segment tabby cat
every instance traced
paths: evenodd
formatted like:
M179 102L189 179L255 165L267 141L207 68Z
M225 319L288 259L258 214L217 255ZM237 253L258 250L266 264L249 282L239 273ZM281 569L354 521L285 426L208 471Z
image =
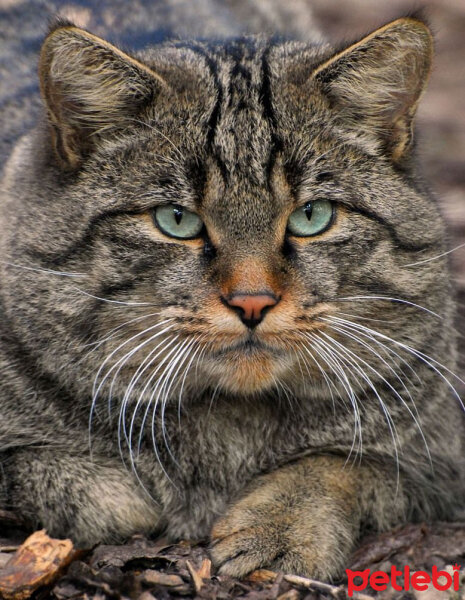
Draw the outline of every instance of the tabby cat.
M433 45L429 28L420 18L405 17L384 25L362 39L338 48L316 41L266 35L223 35L159 41L142 51L127 52L66 20L55 21L40 50L39 75L44 111L36 127L18 140L2 172L0 208L0 380L0 506L15 510L34 527L45 526L51 535L71 537L80 546L119 541L133 534L165 531L170 538L211 539L211 556L220 573L241 576L262 566L329 579L338 577L361 531L384 529L412 519L453 518L464 501L462 405L456 391L454 302L445 249L447 235L435 200L416 171L412 130L414 115L430 71Z

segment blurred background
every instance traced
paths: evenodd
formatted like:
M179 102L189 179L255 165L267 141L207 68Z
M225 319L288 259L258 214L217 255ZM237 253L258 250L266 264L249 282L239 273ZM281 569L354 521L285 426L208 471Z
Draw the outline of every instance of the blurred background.
M465 0L371 0L168 0L176 9L175 19L163 6L163 0L0 0L0 114L2 150L5 155L19 132L33 124L38 107L36 70L37 54L51 14L61 13L80 25L112 40L135 48L161 40L173 30L179 29L179 14L184 22L185 33L193 37L201 30L220 35L230 31L238 33L236 20L246 23L251 31L266 27L270 30L277 21L288 19L288 29L298 37L303 37L316 25L330 41L353 40L385 22L419 9L424 10L436 36L436 58L429 87L420 106L417 120L421 165L438 197L451 232L451 248L465 243ZM452 253L451 259L463 309L465 304L465 246Z

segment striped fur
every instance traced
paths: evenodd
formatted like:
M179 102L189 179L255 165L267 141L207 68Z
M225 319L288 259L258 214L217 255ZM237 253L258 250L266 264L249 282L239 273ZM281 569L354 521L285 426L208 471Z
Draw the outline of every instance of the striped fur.
M413 519L453 518L463 506L463 428L455 366L454 299L445 250L448 238L435 200L416 171L413 138L413 116L428 77L432 51L431 34L421 19L402 18L349 45L336 49L289 30L287 38L256 34L240 37L233 26L230 36L171 39L130 54L67 21L57 21L42 45L39 71L44 109L36 127L17 141L4 167L0 195L0 367L0 456L3 479L0 503L59 536L70 536L82 545L119 540L135 532L166 531L170 537L211 538L213 558L221 573L237 575L265 566L328 578L337 578L360 532L368 527L382 529ZM206 226L199 238L181 241L167 236L154 226L153 209L169 202L198 213ZM304 238L291 235L286 224L295 208L319 199L330 199L336 210L330 227L317 236ZM226 301L236 292L272 295L279 300L251 333ZM233 1L221 8L236 11Z

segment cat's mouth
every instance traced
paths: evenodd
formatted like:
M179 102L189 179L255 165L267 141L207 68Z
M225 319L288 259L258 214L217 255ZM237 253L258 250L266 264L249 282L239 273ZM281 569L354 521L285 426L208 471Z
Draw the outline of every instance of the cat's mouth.
M214 358L229 357L233 354L237 354L245 356L253 356L266 354L278 357L282 355L284 351L283 349L270 345L257 338L254 334L250 334L247 338L225 347L210 352L210 356Z
M251 333L244 337L234 340L224 340L222 345L211 349L203 355L202 365L208 378L221 388L236 394L246 395L264 391L273 387L277 379L286 378L295 370L295 356L289 350L289 346L277 340L276 345L272 342L264 341L255 334Z

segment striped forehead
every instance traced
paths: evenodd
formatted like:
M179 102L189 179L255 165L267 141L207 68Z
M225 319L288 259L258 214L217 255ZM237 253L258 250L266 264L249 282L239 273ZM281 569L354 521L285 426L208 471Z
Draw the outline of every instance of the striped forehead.
M264 219L268 221L275 212L271 195L269 178L276 149L276 141L273 132L273 117L270 105L270 87L267 60L267 48L263 42L254 40L246 44L242 39L223 46L214 57L214 74L217 91L217 104L214 110L214 117L210 134L211 138L210 153L212 177L221 178L225 190L216 199L216 210L223 213L231 224L231 218L246 220L251 225L265 225Z
M266 55L264 48L236 43L226 47L222 62L218 62L217 80L218 92L218 118L214 132L213 145L228 171L233 172L238 168L246 170L259 181L263 181L263 170L266 164L272 141L271 128L264 101L269 85L265 61Z

